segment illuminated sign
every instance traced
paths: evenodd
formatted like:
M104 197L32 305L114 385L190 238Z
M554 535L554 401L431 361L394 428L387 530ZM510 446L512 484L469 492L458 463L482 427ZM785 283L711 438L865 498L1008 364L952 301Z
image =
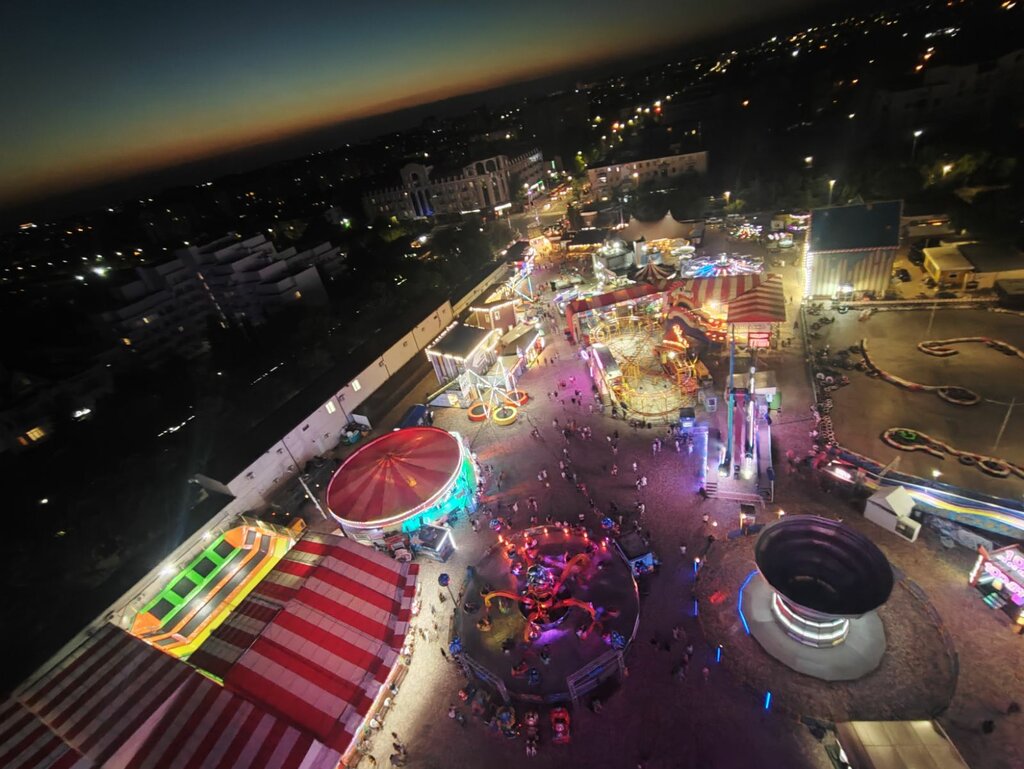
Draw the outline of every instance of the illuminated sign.
M1018 575L1024 575L1024 554L1015 549L1013 550L1005 550L992 553L992 558L1014 572Z
M1019 606L1024 606L1024 587L1004 572L991 561L984 563L984 571L996 581L1002 583L1002 589L1009 593L1014 603Z
M771 332L756 331L758 332L748 332L748 346L756 348L768 348L770 345Z

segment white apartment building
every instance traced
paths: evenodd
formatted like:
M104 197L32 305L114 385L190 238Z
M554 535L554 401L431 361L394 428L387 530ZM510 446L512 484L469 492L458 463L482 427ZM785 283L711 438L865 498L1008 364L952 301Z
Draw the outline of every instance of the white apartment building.
M961 65L942 65L924 68L919 83L908 88L880 89L876 94L873 106L875 117L881 127L893 130L909 131L924 128L929 124L964 119L986 121L999 105L1023 103L1024 91L1020 86L1024 79L1024 48L986 62L978 62Z
M633 185L637 187L648 182L659 182L689 173L706 174L709 154L705 151L616 163L592 167L587 170L588 178L592 191L599 200L609 198L620 185Z
M206 317L213 311L213 306L203 292L191 266L180 257L174 257L158 265L135 269L136 279L116 287L112 292L119 306L102 314L101 318L108 326L124 348L141 357L144 365L153 367L174 354L189 359L205 352Z
M206 351L207 316L214 315L221 323L244 321L259 326L277 308L299 301L318 303L327 301L320 271L329 277L336 275L343 266L344 255L328 242L298 253L294 246L279 252L262 234L244 240L234 235L228 235L204 246L192 246L177 250L174 256L159 265L137 269L135 279L119 286L113 292L117 306L100 315L124 349L140 356L145 365L154 366L175 354L189 359Z
M232 234L204 246L193 246L175 251L176 255L191 266L203 292L223 322L244 320L253 325L261 325L273 310L296 301L319 303L326 302L326 293L318 268L329 274L336 272L344 258L339 249L326 244L301 252L291 248L278 252L273 244L262 234L240 240Z
M374 191L363 197L364 209L370 218L381 216L403 219L425 218L441 214L454 214L471 211L487 211L511 202L516 194L511 184L521 184L530 187L545 179L542 153L536 149L516 156L497 155L470 163L451 173L437 172L434 166L415 163L406 164L400 171L401 185Z

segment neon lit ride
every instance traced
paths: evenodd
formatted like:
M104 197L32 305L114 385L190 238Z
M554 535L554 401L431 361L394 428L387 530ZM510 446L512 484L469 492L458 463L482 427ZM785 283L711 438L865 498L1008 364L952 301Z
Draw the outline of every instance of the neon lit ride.
M756 542L754 556L758 571L753 580L748 577L742 590L741 616L750 633L769 654L796 671L825 680L854 680L878 668L885 650L885 631L876 610L887 602L894 585L893 572L884 554L866 537L834 520L813 516L787 517L767 527Z
M639 597L630 567L615 543L606 538L591 537L584 529L566 526L541 526L510 534L504 534L470 572L455 623L465 663L478 678L494 687L502 695L533 701L557 702L570 700L596 687L602 680L621 673L622 654L635 635L639 614Z
M423 525L442 522L452 513L463 509L476 510L476 474L473 460L458 434L427 426L420 426L394 431L365 444L343 462L329 482L326 498L329 511L347 535L364 542L378 540L397 532L413 533Z

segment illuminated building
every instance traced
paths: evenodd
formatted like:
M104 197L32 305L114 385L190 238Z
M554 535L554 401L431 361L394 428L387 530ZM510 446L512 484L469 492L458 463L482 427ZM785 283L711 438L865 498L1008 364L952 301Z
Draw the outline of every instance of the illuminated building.
M400 171L401 185L372 191L363 197L363 207L370 218L380 216L410 219L430 217L440 214L454 214L473 211L490 211L499 206L511 203L518 191L510 188L513 181L533 187L546 178L542 153L535 148L528 152L510 157L502 154L475 161L456 169L446 170L439 166L417 163L406 164Z
M876 203L816 209L812 212L810 227L805 244L804 268L805 272L804 296L823 298L848 297L865 292L874 292L880 299L889 287L896 251L899 243L902 200Z

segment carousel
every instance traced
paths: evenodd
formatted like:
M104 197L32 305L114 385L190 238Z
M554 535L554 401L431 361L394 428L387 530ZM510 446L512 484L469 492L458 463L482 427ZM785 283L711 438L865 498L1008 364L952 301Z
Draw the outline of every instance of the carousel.
M444 522L449 515L463 509L476 510L476 468L459 435L434 427L422 426L402 429L388 433L360 447L341 464L328 485L326 500L329 511L346 535L365 543L382 542L395 535L416 533L422 526Z
M635 635L639 617L639 598L631 567L613 541L572 527L544 526L502 536L470 573L455 622L461 661L478 680L490 684L503 699L539 703L555 703L575 700L621 670L623 652Z

